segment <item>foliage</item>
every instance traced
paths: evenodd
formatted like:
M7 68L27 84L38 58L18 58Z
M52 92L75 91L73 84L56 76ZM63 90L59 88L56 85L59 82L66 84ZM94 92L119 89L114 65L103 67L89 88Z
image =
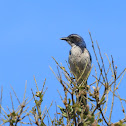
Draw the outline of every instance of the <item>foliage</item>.
M44 91L45 83L46 82L44 82L41 90L39 90L35 77L34 79L36 84L37 91L35 94L33 89L31 89L32 95L33 96L29 101L29 99L25 97L26 91L26 87L24 93L23 102L20 101L16 94L16 93L12 87L12 90L19 104L18 109L14 109L14 105L11 93L10 92L10 96L12 104L12 109L8 108L9 113L5 111L3 106L2 105L2 86L1 89L0 107L1 121L1 126L8 124L11 126L17 126L18 124L23 125L32 125L43 126L47 125L58 126L66 126L64 125L71 126L98 126L102 125L113 126L121 126L125 125L126 120L125 115L125 111L123 106L123 101L126 102L126 100L121 98L118 92L119 85L120 85L125 73L126 69L124 69L119 75L117 72L117 66L115 66L114 61L112 55L110 61L109 57L105 54L108 60L108 64L104 64L104 61L98 44L96 41L98 52L99 52L97 55L96 51L93 40L92 41L91 33L89 32L96 61L97 61L98 66L95 70L95 74L91 77L93 82L86 85L85 84L89 76L91 71L89 71L89 73L84 81L79 85L77 85L78 80L75 79L72 73L67 71L65 67L61 64L60 64L53 58L56 64L57 64L57 68L58 74L57 74L53 71L51 67L50 68L60 83L63 88L64 94L64 96L61 96L59 91L58 91L61 99L63 103L63 106L55 105L59 108L60 112L59 113L57 107L56 110L56 114L54 114L54 118L52 120L49 114L49 110L52 105L52 102L47 110L46 106L43 111L42 108L43 98L47 88ZM113 109L115 101L115 98L118 98L122 106L122 111L124 114L124 119L120 120L115 123L112 122L112 117ZM108 108L108 97L112 97L111 106L109 116L106 114L109 109ZM28 106L31 101L34 101L34 105L30 108ZM82 101L86 100L88 102L82 102L81 103L79 99L81 95ZM48 123L43 119L50 117ZM28 122L23 121L26 117ZM69 69L69 65L68 63L68 67ZM109 66L108 68L106 67Z

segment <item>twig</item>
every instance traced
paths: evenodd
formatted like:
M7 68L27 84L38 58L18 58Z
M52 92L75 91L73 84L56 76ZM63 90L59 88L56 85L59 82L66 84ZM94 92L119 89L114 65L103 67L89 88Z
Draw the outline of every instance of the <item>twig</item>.
M10 96L12 104L12 109L14 112L14 106L12 96L10 91Z
M102 63L104 72L105 73L105 77L108 85L107 73L106 75L106 73L104 63L103 58L101 54L100 48L97 41L96 41L98 49L99 49L99 53L101 58Z
M74 118L75 126L77 126L76 117L75 111L73 107ZM73 93L71 95L72 99L72 103L74 106L74 102Z
M117 81L119 79L122 74L126 71L126 68L125 68L116 79ZM115 81L114 81L108 86L111 87L114 82L115 84Z
M105 81L105 79L102 73L102 70L100 65L98 59L95 49L93 40L92 39L91 33L89 32L90 37L92 44L92 46L95 56L99 69L101 72L103 79L104 83Z
M114 123L115 125L119 123L123 123L126 122L126 118L123 119L118 121L119 122Z
M106 120L102 111L100 107L99 108L100 112L102 116L102 117L107 125L108 126L109 126L108 122Z
M21 105L21 103L19 99L16 94L16 93L13 88L12 86L11 86L13 93L14 91L15 97L16 97L19 104Z

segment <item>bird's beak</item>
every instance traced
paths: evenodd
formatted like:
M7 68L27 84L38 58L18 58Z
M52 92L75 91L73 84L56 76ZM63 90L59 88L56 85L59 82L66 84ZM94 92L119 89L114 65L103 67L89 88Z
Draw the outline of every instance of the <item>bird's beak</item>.
M62 37L64 38L60 38L60 40L63 40L68 41L70 39L67 37Z

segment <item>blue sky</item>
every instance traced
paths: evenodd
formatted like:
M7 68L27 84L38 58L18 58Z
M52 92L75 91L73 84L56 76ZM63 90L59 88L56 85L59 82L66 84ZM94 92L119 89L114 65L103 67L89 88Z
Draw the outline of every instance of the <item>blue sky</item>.
M119 74L126 66L126 57L125 53L126 47L126 31L125 33L126 25L126 1L124 0L120 2L116 0L108 1L99 1L101 0L93 1L89 1L79 0L81 1L65 0L61 1L57 0L52 1L30 0L18 0L20 1L12 0L5 0L0 2L0 87L3 86L3 106L5 107L11 105L10 101L9 92L12 91L10 87L11 84L20 100L22 100L22 96L24 92L26 79L27 81L27 97L31 98L31 88L35 89L35 85L33 76L35 76L39 86L40 90L45 78L47 79L46 84L48 88L45 98L44 105L49 106L52 100L58 102L56 103L61 105L60 97L57 92L57 89L62 92L62 88L49 68L50 65L56 73L56 65L51 57L53 56L58 62L62 62L64 66L66 66L65 62L68 58L68 54L70 49L69 45L63 41L58 38L62 37L67 36L72 33L76 33L82 36L84 39L90 52L91 52L94 66L98 67L97 66L94 56L89 35L88 30L92 33L92 35L94 42L97 40L102 51L102 54L107 53L109 57L113 55L115 63L118 67ZM125 91L125 82L126 80L125 77L120 87L120 93L123 98L126 96ZM118 116L113 116L113 121L119 120L122 117L121 114ZM53 115L55 104L50 111L51 115ZM117 107L119 110L120 103L115 106L115 114ZM105 60L106 65L107 64L107 60Z

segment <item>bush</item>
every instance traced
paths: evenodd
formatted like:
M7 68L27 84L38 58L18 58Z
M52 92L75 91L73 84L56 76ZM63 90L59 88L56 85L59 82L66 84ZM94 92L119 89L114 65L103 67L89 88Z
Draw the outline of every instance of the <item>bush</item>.
M14 90L12 89L19 104L18 108L14 109L13 105L14 105L12 98L12 96L10 93L12 104L12 109L11 111L8 107L9 113L5 111L1 104L2 102L2 87L1 90L0 108L1 118L1 126L7 123L11 126L17 126L18 122L20 124L32 125L36 124L38 126L43 126L47 125L47 122L44 122L45 117L50 117L49 122L48 120L48 125L57 126L66 126L64 125L73 126L97 126L101 125L114 126L120 126L125 125L126 120L125 116L124 119L120 120L115 123L112 122L112 115L115 99L116 98L118 98L121 103L122 107L122 111L125 115L125 112L122 101L126 102L126 100L121 98L118 92L118 88L124 76L126 69L125 69L119 74L117 74L117 66L115 66L113 57L111 55L111 61L108 57L106 53L106 56L108 60L108 64L105 64L98 44L96 41L98 52L100 53L96 54L96 51L93 40L92 41L91 33L89 32L96 61L97 61L98 67L99 68L95 68L95 75L92 75L91 79L95 81L90 84L86 85L85 84L89 76L91 71L89 73L86 80L83 81L81 85L77 85L77 81L74 77L72 73L68 72L65 67L60 64L53 58L57 66L58 75L53 71L51 67L50 68L62 86L65 95L61 96L59 92L59 94L63 103L64 107L60 106L56 106L60 109L59 113L56 109L56 114L54 115L54 119L51 119L50 115L49 114L49 110L52 105L52 102L48 110L45 106L45 109L43 111L41 107L43 102L43 97L47 89L47 87L44 91L45 81L42 88L40 91L37 85L36 79L34 78L36 85L37 91L38 92L34 93L33 89L31 89L33 97L29 100L30 99L25 98L26 90L25 91L22 104L19 100ZM109 115L106 115L106 113L109 109L108 108L108 97L112 97L110 111ZM34 105L29 111L29 102L34 99ZM29 120L28 122L24 122L25 117L26 118L30 119ZM80 102L80 95L81 97L81 101L83 102ZM107 69L107 67L109 63L109 67ZM69 69L69 64L68 67Z

